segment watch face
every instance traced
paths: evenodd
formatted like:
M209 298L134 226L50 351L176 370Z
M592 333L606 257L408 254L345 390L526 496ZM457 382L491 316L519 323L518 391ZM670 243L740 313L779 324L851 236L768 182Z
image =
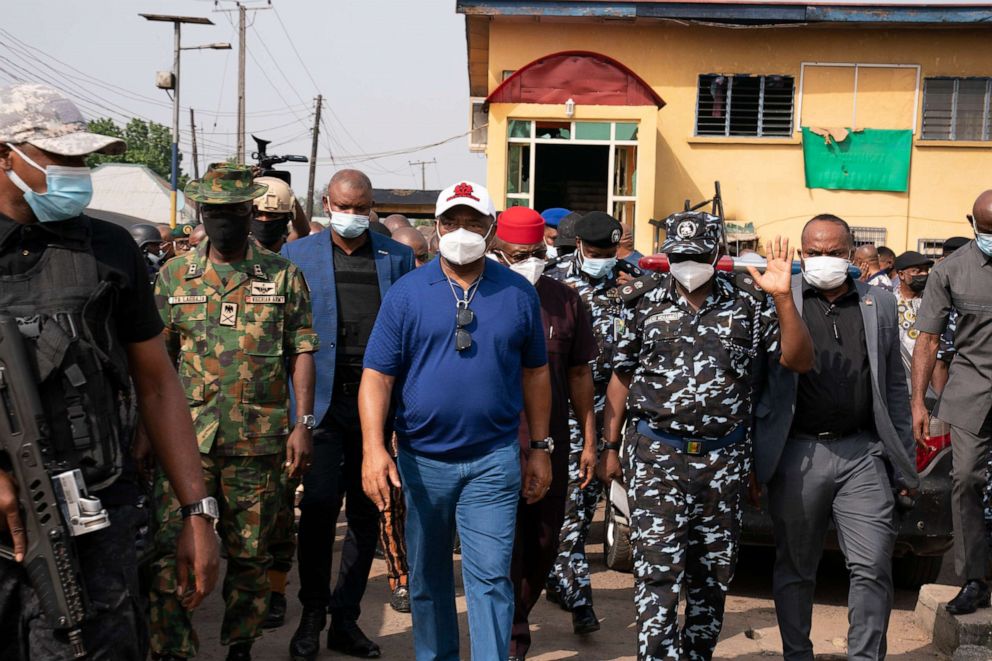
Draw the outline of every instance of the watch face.
M206 497L202 502L203 510L206 515L215 519L219 519L219 508L216 499L212 497Z

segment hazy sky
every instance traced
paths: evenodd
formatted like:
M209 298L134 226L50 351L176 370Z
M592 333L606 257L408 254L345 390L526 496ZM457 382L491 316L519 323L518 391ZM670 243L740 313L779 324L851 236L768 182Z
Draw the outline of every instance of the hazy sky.
M484 180L485 157L468 153L466 136L414 153L360 161L362 157L434 143L468 131L468 91L464 18L454 11L454 0L272 0L271 9L249 13L246 89L247 131L273 141L269 153L310 155L315 95L324 94L324 120L318 154L317 183L320 188L343 163L367 171L376 187L419 188L421 168L408 162L438 159L426 168L427 188L439 188L459 178ZM171 99L154 85L155 71L172 69L173 35L171 24L147 22L138 12L209 17L216 25L183 27L183 46L230 41L232 51L183 51L181 71L181 146L184 170L192 173L188 107L195 108L201 163L224 159L236 152L237 13L214 12L235 7L234 3L209 0L4 0L4 20L0 28L0 85L18 79L48 82L71 94L87 118L110 116L121 124L132 115L171 125ZM293 188L302 196L306 191L306 165L293 165ZM248 136L245 151L250 154L255 144ZM267 7L263 1L249 6Z

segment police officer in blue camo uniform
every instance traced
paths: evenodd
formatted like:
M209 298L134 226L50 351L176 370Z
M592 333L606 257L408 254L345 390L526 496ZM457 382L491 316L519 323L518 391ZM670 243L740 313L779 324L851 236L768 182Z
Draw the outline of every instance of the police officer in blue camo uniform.
M592 364L594 387L594 405L597 418L597 429L601 429L606 390L612 371L613 348L622 328L621 315L623 305L619 295L619 287L626 281L642 274L636 266L617 259L616 255L622 235L622 225L605 212L589 212L574 223L576 252L558 260L555 266L546 270L545 275L572 287L590 311L600 356ZM548 579L547 597L572 613L573 631L578 634L592 633L601 627L594 612L588 563L585 552L585 542L603 486L595 479L584 489L580 488L583 440L580 426L571 412L569 422L571 442L569 468L569 482L565 517L560 538L559 552Z
M671 262L671 274L645 276L620 288L625 301L624 329L613 353L613 374L607 393L601 475L604 480L625 479L631 507L639 661L711 659L722 626L725 596L736 565L740 526L740 500L750 470L752 405L764 382L765 359L775 358L794 371L808 371L813 361L812 342L792 298L788 241L767 245L768 266L763 275L750 267L750 275L716 274L714 266L721 252L722 222L713 215L687 211L666 219L667 238L662 247ZM631 419L627 426L625 464L621 470L619 456L621 430L628 407ZM687 601L684 626L679 630L678 601L683 590Z

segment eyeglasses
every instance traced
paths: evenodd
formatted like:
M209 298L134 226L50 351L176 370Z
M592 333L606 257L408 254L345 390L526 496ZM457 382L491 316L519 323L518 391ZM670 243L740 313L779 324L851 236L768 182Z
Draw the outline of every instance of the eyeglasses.
M455 341L456 351L460 352L466 350L472 346L472 336L465 328L475 320L475 316L473 311L467 307L467 302L463 301L459 301L456 311L456 322Z

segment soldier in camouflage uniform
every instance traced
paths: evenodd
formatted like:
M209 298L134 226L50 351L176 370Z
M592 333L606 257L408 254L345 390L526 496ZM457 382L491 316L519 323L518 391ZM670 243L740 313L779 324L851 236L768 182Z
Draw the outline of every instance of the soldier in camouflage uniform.
M303 419L312 413L313 355L319 341L312 328L309 291L300 271L287 260L248 241L252 199L265 192L265 186L252 183L248 167L214 165L200 181L191 182L186 189L187 197L200 203L208 238L194 250L165 264L156 285L156 296L168 348L178 368L192 413L208 490L220 503L219 532L228 562L223 591L226 604L220 642L231 646L227 659L250 659L250 649L266 614L269 589L267 538L279 506L277 492L284 467L295 478L307 467L311 450L310 425ZM168 482L160 474L156 480L157 547L163 551L152 564L155 577L151 589L152 650L158 659L195 656L199 642L191 626L191 614L180 606L171 568L175 556L168 550L180 524L179 505ZM297 425L290 423L288 382L291 377L296 393Z
M611 376L613 347L620 334L622 304L618 291L619 284L641 274L634 265L617 260L616 253L622 234L622 224L604 212L590 212L577 221L574 228L576 248L575 252L553 263L544 274L573 288L590 311L599 352L598 358L592 363L597 429L601 429L606 388ZM594 612L588 563L585 553L585 542L603 487L596 478L583 490L580 469L584 438L574 412L570 412L570 439L569 481L565 517L561 533L558 556L548 578L547 598L573 613L573 628L576 633L589 633L599 629L599 622Z
M725 597L736 563L740 523L740 499L750 468L750 439L754 393L761 386L764 358L780 354L782 364L807 369L812 361L812 345L792 298L788 243L768 247L769 261L764 276L751 269L751 276L715 275L714 266L721 250L722 224L719 217L687 211L666 220L667 238L661 249L670 255L671 274L643 276L620 289L625 300L624 329L613 353L613 373L607 395L601 474L605 480L625 478L631 509L639 660L711 659L722 625ZM622 473L618 453L626 408L630 410ZM679 630L678 603L683 590L687 601L684 626Z

